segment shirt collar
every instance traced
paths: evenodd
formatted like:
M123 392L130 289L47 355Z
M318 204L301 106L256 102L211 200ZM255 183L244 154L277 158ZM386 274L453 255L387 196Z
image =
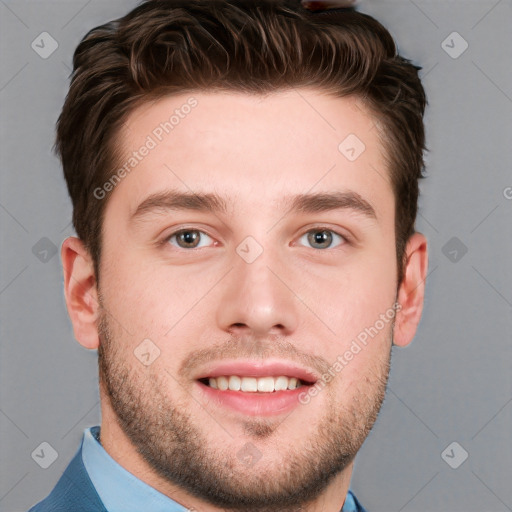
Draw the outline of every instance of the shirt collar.
M82 460L90 478L96 490L106 509L110 512L139 512L144 509L153 512L188 512L188 509L174 501L139 479L119 465L103 448L98 440L100 427L85 428L82 446Z

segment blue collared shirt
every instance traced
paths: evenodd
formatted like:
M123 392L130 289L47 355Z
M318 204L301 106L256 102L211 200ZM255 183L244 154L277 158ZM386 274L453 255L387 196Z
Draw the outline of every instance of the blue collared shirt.
M150 512L188 512L187 508L179 504L142 481L126 470L120 465L104 450L99 441L99 432L100 428L96 427L85 429L82 444L82 459L87 472L94 486L106 509L110 512L139 512L143 510ZM365 512L358 504L350 490L346 498L345 503L341 512Z

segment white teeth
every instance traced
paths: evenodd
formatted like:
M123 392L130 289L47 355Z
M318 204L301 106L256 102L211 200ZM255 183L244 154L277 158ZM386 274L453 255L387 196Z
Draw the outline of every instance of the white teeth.
M230 376L229 379L229 389L235 391L239 391L241 388L241 379L237 376Z
M274 387L276 391L282 390L286 390L288 387L288 383L289 379L284 376L280 376L275 380Z
M301 381L294 377L281 376L275 377L270 376L257 378L253 377L241 377L233 375L231 376L221 376L214 378L209 378L208 382L210 387L224 391L228 390L247 392L270 392L286 390L293 390L302 385Z
M224 391L228 389L229 385L228 380L226 377L222 376L217 378L217 383L218 389Z
M273 392L274 390L274 378L272 377L265 377L257 379L257 390L261 392Z
M258 388L257 378L247 377L243 377L241 380L241 390L245 392L256 392Z

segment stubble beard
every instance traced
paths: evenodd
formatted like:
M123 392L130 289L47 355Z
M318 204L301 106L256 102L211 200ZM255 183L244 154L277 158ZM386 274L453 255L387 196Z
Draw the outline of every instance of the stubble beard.
M340 404L329 388L321 391L328 394L327 406L315 435L304 438L301 446L289 446L279 465L267 466L257 463L252 467L244 466L237 457L237 451L213 446L205 432L185 407L180 406L163 392L174 382L163 370L160 374L150 373L143 377L135 371L130 356L138 363L132 353L123 352L121 340L113 331L105 311L101 307L98 325L100 336L98 359L101 388L108 398L121 428L134 447L150 467L159 475L178 488L220 509L249 512L293 512L306 509L308 504L318 499L335 477L345 470L352 461L373 426L384 398L388 377L391 352L363 377L352 404ZM279 439L279 423L264 418L248 418L243 425L245 435L256 444L271 439L282 447L287 439ZM391 348L392 326L388 334ZM293 413L284 421L293 421ZM176 385L177 393L182 388Z

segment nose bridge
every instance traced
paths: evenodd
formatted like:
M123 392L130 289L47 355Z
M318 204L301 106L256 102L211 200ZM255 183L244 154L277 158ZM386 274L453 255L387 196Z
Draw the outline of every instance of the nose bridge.
M234 267L229 277L229 282L219 304L218 321L221 328L225 330L249 330L253 335L264 336L268 334L288 334L295 330L298 323L297 302L293 294L285 285L286 278L283 264L280 260L279 251L256 246L255 241L249 239L239 245L233 259Z

